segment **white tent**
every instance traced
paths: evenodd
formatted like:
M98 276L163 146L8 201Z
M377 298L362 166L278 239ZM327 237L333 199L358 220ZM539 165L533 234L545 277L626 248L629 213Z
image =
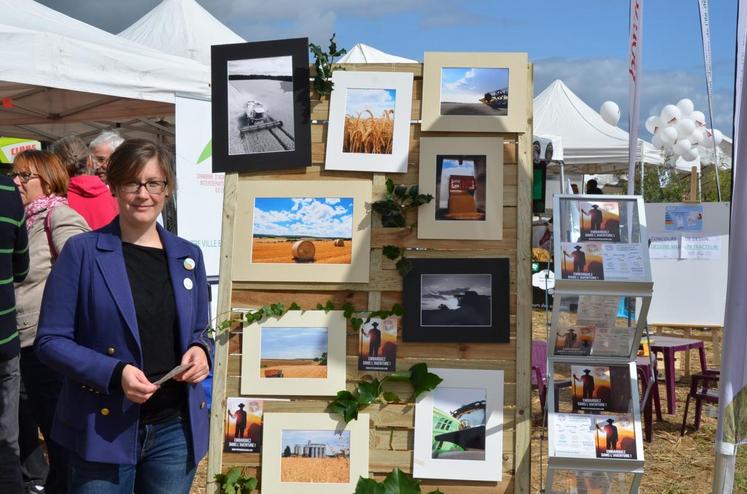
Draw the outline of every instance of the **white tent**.
M599 114L580 99L561 80L556 80L534 98L533 127L534 134L539 136L556 135L562 137L563 154L566 173L588 174L609 172L615 170L628 170L628 133L622 129L606 123ZM639 147L643 152L643 161L647 164L662 164L663 160L660 152L649 143L639 138Z
M337 63L418 63L417 60L410 59L389 54L365 44L360 43L355 45L343 56L339 59Z
M118 35L121 37L169 54L190 58L210 67L210 45L240 43L246 41L220 22L194 0L163 0L160 4Z
M51 140L70 133L95 133L118 124L133 131L155 130L171 133L165 126L146 118L173 115L173 102L175 93L206 96L210 93L209 85L210 75L207 67L194 61L166 54L137 44L76 20L31 0L0 0L0 46L4 47L0 63L0 134Z

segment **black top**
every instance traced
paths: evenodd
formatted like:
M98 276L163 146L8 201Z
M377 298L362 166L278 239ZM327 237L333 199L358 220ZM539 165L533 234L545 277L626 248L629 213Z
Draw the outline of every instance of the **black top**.
M19 335L16 324L15 297L13 281L20 282L24 280L29 270L29 258L27 230L24 219L24 208L19 194L15 185L10 178L4 175L0 175L0 361L8 360L18 355L20 350Z
M143 372L152 383L160 378L181 362L181 354L179 342L175 301L165 251L161 249L141 246L123 242L123 252L137 317L137 321L143 354ZM141 404L140 424L160 422L180 415L186 403L186 391L185 384L172 379L163 384L149 400Z

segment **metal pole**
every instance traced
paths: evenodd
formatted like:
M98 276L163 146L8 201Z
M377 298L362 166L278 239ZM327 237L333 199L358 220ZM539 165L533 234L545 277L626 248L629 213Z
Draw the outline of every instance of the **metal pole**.
M719 159L718 146L715 145L715 139L714 141L714 163L716 179L717 191L717 198L720 203L722 201L722 197L720 184L719 163Z
M712 489L712 494L730 494L733 490L733 485L735 470L736 454L726 454L722 451L717 451L714 472L714 477Z

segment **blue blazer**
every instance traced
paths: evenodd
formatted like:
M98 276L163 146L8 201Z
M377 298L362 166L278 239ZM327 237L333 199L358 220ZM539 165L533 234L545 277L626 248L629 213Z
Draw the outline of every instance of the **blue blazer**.
M99 230L77 235L69 239L51 271L45 287L35 347L40 360L65 377L51 432L52 439L89 461L122 464L136 464L140 407L126 398L120 386L109 387L111 376L118 362L132 363L142 369L143 359L135 309L123 255L118 216L107 226ZM166 231L158 224L158 230L167 258L176 304L180 348L182 355L192 344L209 345L204 333L209 324L207 284L202 254L198 247ZM208 447L208 415L203 388L200 384L186 384L188 391L189 429L195 464L204 456ZM195 261L194 270L187 269L184 261L189 258Z

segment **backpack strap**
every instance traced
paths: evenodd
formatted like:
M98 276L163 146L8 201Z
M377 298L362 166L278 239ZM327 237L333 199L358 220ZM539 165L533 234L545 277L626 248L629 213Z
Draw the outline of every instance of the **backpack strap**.
M48 211L44 221L44 228L47 238L50 250L52 263L53 265L58 256L58 252L54 243L52 235L52 223L51 225L52 214L54 210L54 206L48 210Z

